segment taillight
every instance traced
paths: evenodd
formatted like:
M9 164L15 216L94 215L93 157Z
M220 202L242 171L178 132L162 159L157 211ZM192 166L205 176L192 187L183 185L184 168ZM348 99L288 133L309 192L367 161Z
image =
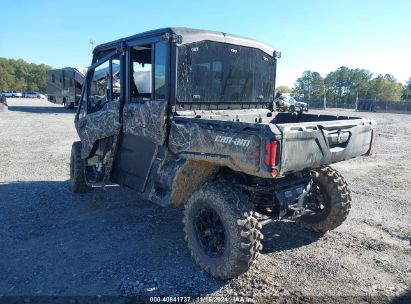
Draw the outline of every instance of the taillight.
M266 143L265 149L266 147L265 162L265 163L268 167L272 168L276 166L277 164L277 157L278 145L278 141L274 140L270 141L272 142Z

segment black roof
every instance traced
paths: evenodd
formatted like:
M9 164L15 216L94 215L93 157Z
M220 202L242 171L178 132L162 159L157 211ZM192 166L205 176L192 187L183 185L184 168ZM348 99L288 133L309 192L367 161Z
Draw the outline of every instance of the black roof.
M182 37L182 44L185 44L200 41L208 40L250 47L257 48L272 56L274 52L274 48L266 44L256 40L236 35L229 34L222 32L178 27L171 27L167 28L164 28L148 31L124 38L95 46L94 53L113 47L121 43L136 39L140 39L153 37L166 34L166 33L178 35Z

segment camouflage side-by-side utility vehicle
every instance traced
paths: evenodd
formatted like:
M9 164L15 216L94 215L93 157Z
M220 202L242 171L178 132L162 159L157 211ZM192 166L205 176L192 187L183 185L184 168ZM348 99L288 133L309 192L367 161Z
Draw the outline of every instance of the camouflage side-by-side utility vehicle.
M276 64L280 54L269 46L254 40L224 33L182 28L166 28L143 33L97 46L94 50L92 63L86 75L80 102L75 119L75 125L81 141L72 145L70 172L72 192L85 193L93 187L116 183L132 188L150 200L162 206L185 205L183 222L188 246L195 261L204 269L215 277L230 278L245 272L256 258L262 247L262 225L272 220L290 218L302 226L322 232L338 227L347 217L351 203L350 191L344 178L327 164L373 153L375 126L374 121L354 117L273 112ZM106 77L93 77L104 70ZM113 73L113 67L118 65L120 69Z

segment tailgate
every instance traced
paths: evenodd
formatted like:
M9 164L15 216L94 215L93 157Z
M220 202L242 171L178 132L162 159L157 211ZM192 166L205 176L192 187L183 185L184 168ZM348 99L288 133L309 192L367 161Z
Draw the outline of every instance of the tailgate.
M352 158L366 154L370 151L375 123L373 120L363 119L352 119L348 120L304 123L280 124L276 125L282 134L281 148L281 152L280 174L291 172L300 171L306 168L313 168L324 164L328 164Z

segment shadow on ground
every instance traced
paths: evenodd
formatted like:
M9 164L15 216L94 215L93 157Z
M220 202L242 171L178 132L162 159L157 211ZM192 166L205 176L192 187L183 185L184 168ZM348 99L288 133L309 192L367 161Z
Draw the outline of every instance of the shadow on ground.
M9 106L8 109L10 111L20 112L31 113L38 113L40 114L45 113L49 114L58 113L75 113L75 110L71 109L66 109L63 107L54 107L34 106Z
M211 293L223 287L227 282L218 281L201 271L192 260L184 240L182 221L182 208L163 208L142 199L134 191L119 187L101 188L84 195L74 195L68 189L68 181L38 181L26 182L0 183L0 221L2 225L0 232L0 248L4 248L0 265L0 294L7 295L144 295L203 295ZM316 240L318 235L307 233L291 223L272 223L264 227L266 233L276 232L265 239L263 253L287 249L307 244Z
M262 242L263 245L262 254L267 253L278 251L287 250L308 245L315 242L323 236L323 234L311 231L297 226L294 222L290 221L278 221L276 222L272 222L268 224L263 227L264 240Z
M411 288L399 296L397 297L392 301L390 302L393 304L407 304L411 303Z

